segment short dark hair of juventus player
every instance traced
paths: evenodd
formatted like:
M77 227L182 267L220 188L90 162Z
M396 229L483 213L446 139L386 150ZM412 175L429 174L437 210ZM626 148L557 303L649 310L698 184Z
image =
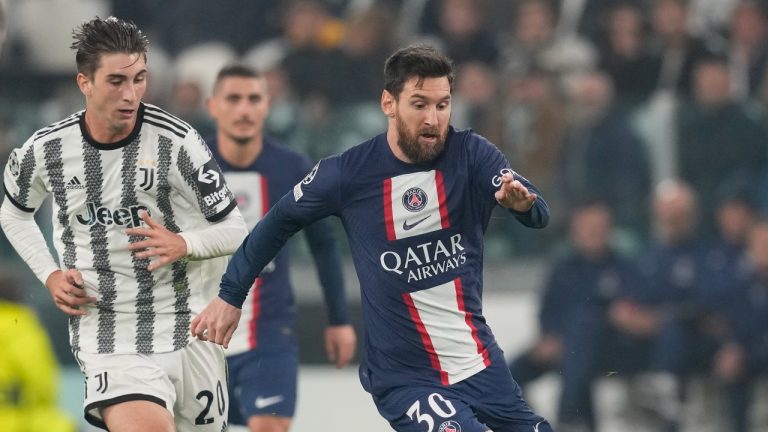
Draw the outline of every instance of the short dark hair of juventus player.
M288 432L295 412L298 370L298 346L294 337L296 314L290 277L290 248L284 248L281 253L253 284L242 311L241 322L226 351L228 366L230 404L229 409L229 428L246 425L251 432ZM312 166L306 157L280 144L264 134L264 124L269 112L269 95L266 76L247 66L230 64L218 72L211 97L207 101L208 111L216 123L216 137L207 141L227 180L230 189L236 197L247 226L253 227L263 218L272 204L291 190L294 184L302 179ZM328 323L324 336L328 356L339 368L349 363L354 355L356 344L355 332L350 322L339 250L333 228L328 221L321 220L306 229L306 239L313 258L328 311Z
M247 228L215 161L200 135L185 122L153 105L142 103L147 81L147 37L132 23L111 17L87 21L73 31L78 86L85 97L85 109L39 130L11 154L4 172L6 197L0 209L0 222L10 242L50 293L57 307L69 315L70 345L85 377L84 415L91 424L112 431L160 431L191 430L220 431L226 427L227 386L224 351L190 337L189 324L211 297L228 258L247 234ZM59 261L53 257L33 216L48 195L52 197L53 238Z
M482 272L484 232L496 205L507 209L511 218L531 228L545 228L549 219L548 205L530 182L514 171L496 146L471 130L459 130L449 125L454 71L450 60L431 46L415 45L397 50L385 63L381 107L388 120L386 131L340 154L321 160L258 224L232 258L222 279L218 295L192 323L192 331L197 337L227 346L238 322L243 302L252 282L293 233L331 214L340 218L346 231L362 292L365 351L360 367L360 383L372 396L378 411L396 431L413 432L460 430L464 432L551 432L549 422L532 412L507 368L504 356L482 314Z

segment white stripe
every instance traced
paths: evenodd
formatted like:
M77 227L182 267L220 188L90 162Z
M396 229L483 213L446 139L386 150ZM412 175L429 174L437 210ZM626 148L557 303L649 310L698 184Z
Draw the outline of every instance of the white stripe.
M411 297L437 354L442 370L446 372L450 385L461 381L486 368L483 356L477 352L477 344L472 335L472 331L465 321L465 312L459 310L455 282L451 282L428 289L411 293Z
M432 171L401 175L391 179L392 185L391 199L394 228L396 239L402 239L442 229L438 196L434 169ZM403 203L403 198L411 188L417 188L423 191L426 195L427 202L423 209L416 211L410 211Z

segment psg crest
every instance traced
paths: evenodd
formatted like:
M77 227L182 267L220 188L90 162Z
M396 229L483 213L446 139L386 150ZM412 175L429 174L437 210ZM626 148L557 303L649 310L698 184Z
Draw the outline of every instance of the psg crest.
M402 198L402 203L405 209L411 212L417 212L421 210L426 206L427 202L427 196L425 192L421 188L415 187L407 190L404 194Z
M438 432L461 432L461 427L458 422L451 420L450 420L443 422L439 427Z

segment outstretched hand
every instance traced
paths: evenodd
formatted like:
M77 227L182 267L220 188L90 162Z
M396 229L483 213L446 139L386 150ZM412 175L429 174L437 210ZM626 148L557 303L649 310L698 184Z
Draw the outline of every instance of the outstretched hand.
M193 336L201 340L212 342L227 348L234 332L237 327L242 311L226 302L217 296L208 305L197 317L193 319L190 329Z
M495 192L495 198L500 205L521 213L526 212L532 208L537 197L535 193L530 192L519 180L515 180L511 173L505 173L501 178L501 182L500 189Z
M336 326L330 326L325 329L325 348L329 361L335 364L336 368L341 368L347 365L354 356L356 347L356 337L354 329L351 325L340 325Z
M145 237L145 240L129 244L129 250L136 251L135 256L140 259L158 257L148 265L147 269L151 271L179 260L187 255L187 248L185 240L178 234L171 232L161 224L152 219L147 212L142 212L141 217L147 227L139 227L127 228L126 233L130 236L138 236Z
M45 285L52 297L56 306L65 313L74 316L81 316L87 313L79 307L93 303L98 300L94 297L88 296L85 291L83 279L81 273L75 269L69 269L65 271L58 270L50 274L46 280Z

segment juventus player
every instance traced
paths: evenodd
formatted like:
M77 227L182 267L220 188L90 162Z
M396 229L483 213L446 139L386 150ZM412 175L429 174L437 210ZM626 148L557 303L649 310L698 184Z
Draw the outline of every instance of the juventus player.
M490 142L470 130L457 130L449 125L454 71L451 61L431 47L419 45L397 50L385 63L385 85L380 104L388 120L388 131L342 153L321 161L293 190L274 205L234 255L222 280L219 294L192 323L192 332L199 338L227 346L238 323L240 309L253 280L292 234L322 217L339 215L347 232L362 292L366 353L360 368L360 383L371 393L381 415L398 431L529 432L551 432L551 425L530 410L508 369L502 353L482 315L482 269L483 235L494 207L500 205L527 227L542 228L548 223L549 209L532 184L512 170L502 153Z
M284 247L253 284L245 301L239 327L226 350L228 366L230 398L229 425L247 425L251 432L288 432L295 409L298 366L298 353L294 333L296 315L289 273L289 249ZM266 78L249 67L235 65L224 68L218 73L212 96L207 102L207 107L217 126L217 137L208 141L215 158L219 163L249 228L253 228L267 213L271 205L292 189L312 166L307 159L264 136L262 127L270 109ZM330 224L321 220L306 228L307 239L314 258L329 311L329 325L325 332L325 343L329 357L339 368L348 363L354 354L356 341L354 330L349 322L338 248Z
M225 268L227 259L248 232L215 160L198 133L185 122L156 107L142 102L147 80L146 57L148 41L134 24L111 17L89 21L76 28L72 48L76 50L77 84L86 99L85 109L38 131L20 148L13 150L4 173L6 196L0 211L0 222L10 242L50 292L56 305L69 316L70 345L85 377L85 418L94 425L113 431L164 431L183 430L220 431L226 428L227 388L223 349L193 339L189 332L190 321L213 295L212 288ZM54 238L59 264L53 259L33 216L47 195L52 195Z

